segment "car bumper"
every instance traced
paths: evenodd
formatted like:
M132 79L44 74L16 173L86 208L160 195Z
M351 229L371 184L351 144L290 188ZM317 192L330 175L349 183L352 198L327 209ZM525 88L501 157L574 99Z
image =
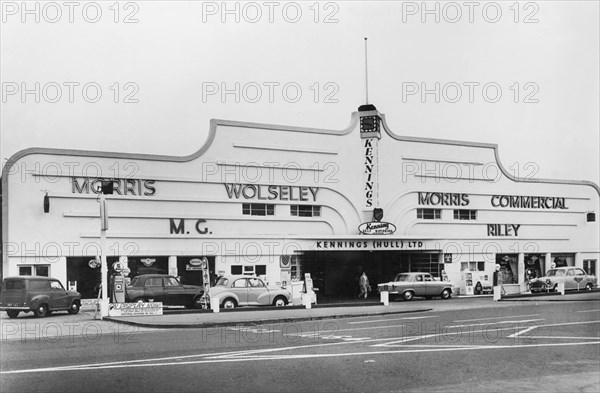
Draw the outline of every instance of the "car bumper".
M30 311L32 310L28 307L20 306L0 306L0 311L9 311L11 310L16 311Z

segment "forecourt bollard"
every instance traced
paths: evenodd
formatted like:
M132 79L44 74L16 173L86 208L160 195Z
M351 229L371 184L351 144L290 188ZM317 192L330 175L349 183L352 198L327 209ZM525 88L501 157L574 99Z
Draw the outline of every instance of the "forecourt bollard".
M214 314L215 313L219 313L220 311L220 307L219 298L217 297L211 297L210 300L210 307Z
M493 300L495 301L499 301L501 298L501 287L499 286L494 286L493 289Z
M303 301L306 309L311 309L312 305L312 302L311 295L307 293L303 293Z
M384 306L389 306L389 292L387 291L381 291L380 294L380 302L383 303Z
M557 287L558 293L559 291L561 295L565 295L565 283L563 282L559 283L558 283Z

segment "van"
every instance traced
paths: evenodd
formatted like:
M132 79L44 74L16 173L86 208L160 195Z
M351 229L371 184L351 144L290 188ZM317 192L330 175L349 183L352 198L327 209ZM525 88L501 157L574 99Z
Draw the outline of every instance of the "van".
M36 317L44 317L55 311L68 311L69 314L76 314L80 311L81 295L77 292L66 290L59 280L47 277L31 276L4 277L0 291L0 310L6 311L9 318L17 318L20 312L28 312L32 311Z

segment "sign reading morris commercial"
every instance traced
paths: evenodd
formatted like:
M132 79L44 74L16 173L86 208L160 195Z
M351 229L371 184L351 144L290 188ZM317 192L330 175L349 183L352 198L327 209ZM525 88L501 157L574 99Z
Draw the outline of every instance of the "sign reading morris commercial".
M492 207L497 208L536 209L558 209L567 210L568 208L563 197L532 196L510 195L492 195L490 202ZM418 204L430 206L457 206L461 207L470 205L469 195L462 193L428 192L418 192Z

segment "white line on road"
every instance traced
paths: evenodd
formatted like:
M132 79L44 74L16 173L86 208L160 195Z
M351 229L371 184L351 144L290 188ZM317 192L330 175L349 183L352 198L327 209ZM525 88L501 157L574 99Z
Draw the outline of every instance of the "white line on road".
M600 341L595 342L575 343L562 343L530 344L517 347L513 345L489 346L457 347L431 348L379 351L372 351L345 353L303 354L262 356L255 356L239 358L221 358L200 360L196 361L140 364L118 364L96 367L63 367L17 370L1 371L0 374L15 374L41 372L81 371L86 370L115 369L150 367L162 368L166 366L175 366L230 362L236 362L264 360L299 360L321 358L327 358L347 356L362 356L385 355L433 352L465 351L474 350L497 350L521 348L534 348L591 345L599 345Z
M541 315L539 314L532 314L530 315L519 315L507 316L497 317L483 318L464 320L456 320L452 322L475 322L485 320L489 320L507 318L527 317L533 317Z
M580 313L589 312L600 312L600 309L597 309L593 310L584 310L576 311Z
M348 324L356 324L373 323L386 322L390 321L409 320L421 319L432 318L437 318L440 316L424 316L422 317L416 317L400 318L386 319L372 320L364 321L348 322Z
M547 339L570 339L589 340L598 340L600 337L596 336L597 337L571 337L551 336L535 336L536 339L540 338Z
M538 328L535 326L525 329L508 336L508 338L515 338L532 330Z

